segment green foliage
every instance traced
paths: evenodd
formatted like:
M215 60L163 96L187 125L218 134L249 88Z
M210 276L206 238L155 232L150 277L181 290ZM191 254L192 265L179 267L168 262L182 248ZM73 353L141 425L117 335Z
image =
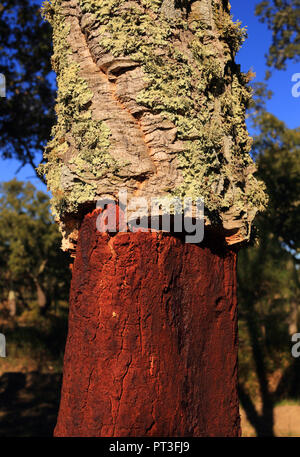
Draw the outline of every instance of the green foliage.
M30 164L35 170L55 119L54 110L54 80L51 69L50 57L52 52L51 39L51 30L49 24L42 21L39 9L41 3L36 0L2 0L0 4L0 73L5 74L7 87L7 98L0 98L0 149L2 158L14 158L19 160L21 165Z
M256 118L255 124L259 129L259 134L255 138L253 150L257 157L257 162L259 169L259 174L266 184L270 196L270 200L268 210L268 218L272 223L270 228L274 234L291 249L296 253L300 253L300 204L299 200L300 190L300 128L290 129L284 123L268 112L264 111Z
M278 69L285 69L287 60L293 60L298 63L300 59L300 0L271 0L267 1L263 0L256 7L256 15L260 16L260 20L267 23L268 27L272 32L272 43L270 47L267 62L268 66Z
M42 192L36 190L32 184L20 182L15 179L0 185L0 228L1 276L3 281L1 290L2 294L2 300L6 298L9 290L17 291L20 297L24 295L37 298L35 291L39 288L40 294L46 296L45 304L39 306L45 306L54 300L67 298L69 281L68 258L60 249L61 237L49 211L49 197Z

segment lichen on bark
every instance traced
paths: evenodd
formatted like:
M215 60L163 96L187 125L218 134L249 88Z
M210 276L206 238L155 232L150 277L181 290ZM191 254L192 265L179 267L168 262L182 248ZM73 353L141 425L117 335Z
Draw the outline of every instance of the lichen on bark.
M146 0L136 1L114 0L55 0L46 4L47 17L53 26L54 46L54 67L58 75L58 121L46 152L47 165L42 166L53 194L58 216L62 221L67 214L78 211L79 207L108 194L115 198L120 187L126 187L130 195L147 197L157 196L203 197L206 210L206 223L218 222L227 230L240 231L240 240L249 238L251 223L256 213L264 208L266 201L263 184L254 177L255 166L250 156L251 142L245 123L245 111L250 100L249 75L242 73L234 58L245 37L245 30L231 20L229 2L218 0L205 0L185 2L186 7L174 0Z
M53 28L54 54L52 58L53 68L57 75L58 90L56 103L57 122L52 131L52 140L48 143L45 153L46 163L40 166L40 172L46 174L48 186L53 193L52 206L53 213L59 218L66 212L76 212L78 205L94 198L96 187L93 180L101 178L107 171L118 166L108 152L110 143L110 131L104 122L94 120L89 109L89 104L93 95L86 82L80 75L80 66L72 60L72 53L67 41L71 27L67 25L60 9L62 1L57 0L53 2L44 2L43 15L51 24ZM71 152L72 148L77 150L75 157Z

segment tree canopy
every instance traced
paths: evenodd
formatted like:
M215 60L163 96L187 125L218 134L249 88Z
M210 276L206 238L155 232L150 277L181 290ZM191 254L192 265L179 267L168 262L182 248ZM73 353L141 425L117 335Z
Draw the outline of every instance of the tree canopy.
M51 39L51 32L49 24L43 21L40 12L40 3L35 0L2 0L0 4L0 73L5 75L7 93L5 98L1 98L0 109L0 153L3 158L14 158L20 161L20 166L30 164L35 171L41 159L41 155L46 141L50 135L51 127L55 118L54 111L55 85L51 67L51 56L52 52Z
M272 41L267 58L267 66L279 69L286 69L286 62L290 59L299 62L300 58L300 0L265 0L256 5L256 13L260 18L261 21L267 24L268 28L272 31Z
M296 253L300 251L300 207L299 203L300 187L300 128L294 129L290 129L281 121L272 114L266 111L259 116L256 122L259 127L259 134L255 137L254 146L254 152L257 156L257 161L260 175L266 184L270 198L268 209L268 218L271 223L269 227L276 236L280 238L286 245Z

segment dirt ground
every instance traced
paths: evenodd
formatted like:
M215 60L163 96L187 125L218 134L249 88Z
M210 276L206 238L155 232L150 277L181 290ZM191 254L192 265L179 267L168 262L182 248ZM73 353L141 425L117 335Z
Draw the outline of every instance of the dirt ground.
M61 376L59 373L43 372L39 371L38 367L31 366L31 371L24 370L24 366L16 364L14 368L10 367L10 371L6 371L0 370L0 437L43 437L52 436L55 425L58 410L61 384ZM284 404L275 407L275 436L294 437L300 437L300 405L294 404ZM248 422L245 413L241 408L242 429L244 437L255 437L255 431Z
M37 371L26 373L18 371L15 372L11 371L2 374L0 377L0 438L5 437L43 437L52 436L56 421L59 403L59 399L61 383L61 375L56 373L41 373Z
M300 405L292 404L287 404L285 405L279 405L275 407L275 425L274 429L275 431L275 435L279 437L300 437ZM241 410L242 437L256 437L255 432L253 428L247 420L245 412L241 409Z

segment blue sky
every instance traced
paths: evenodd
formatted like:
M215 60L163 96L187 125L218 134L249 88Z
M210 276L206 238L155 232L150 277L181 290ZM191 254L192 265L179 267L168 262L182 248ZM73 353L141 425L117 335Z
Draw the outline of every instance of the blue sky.
M240 0L231 0L232 7L231 12L235 20L241 21L243 26L247 26L248 34L248 38L243 45L237 56L237 62L241 64L242 71L246 72L252 67L256 75L255 81L260 82L264 80L266 68L266 60L265 56L271 43L271 34L266 25L260 22L254 14L255 6L258 2L257 0L250 0L246 1ZM293 84L291 80L293 73L300 73L300 64L291 64L287 64L287 71L282 71L272 70L272 77L268 82L268 86L274 93L273 97L267 104L267 109L285 122L291 128L299 127L300 98L293 98L291 92Z
M251 67L256 74L255 81L263 81L266 69L265 60L265 56L271 42L271 33L265 24L260 23L253 13L258 0L231 0L232 9L231 11L235 20L240 20L243 26L247 26L248 32L248 38L244 44L237 57L237 62L241 64L242 71L247 72ZM271 79L268 82L268 86L274 93L273 98L267 103L267 109L281 119L285 121L290 128L294 128L299 126L300 98L293 98L291 92L292 85L291 78L294 73L300 73L300 65L293 64L289 64L286 71L273 71ZM14 177L19 165L15 160L5 160L0 159L0 181L10 180ZM31 167L26 166L17 174L17 178L21 180L31 180L39 189L46 190L46 187L35 177Z

